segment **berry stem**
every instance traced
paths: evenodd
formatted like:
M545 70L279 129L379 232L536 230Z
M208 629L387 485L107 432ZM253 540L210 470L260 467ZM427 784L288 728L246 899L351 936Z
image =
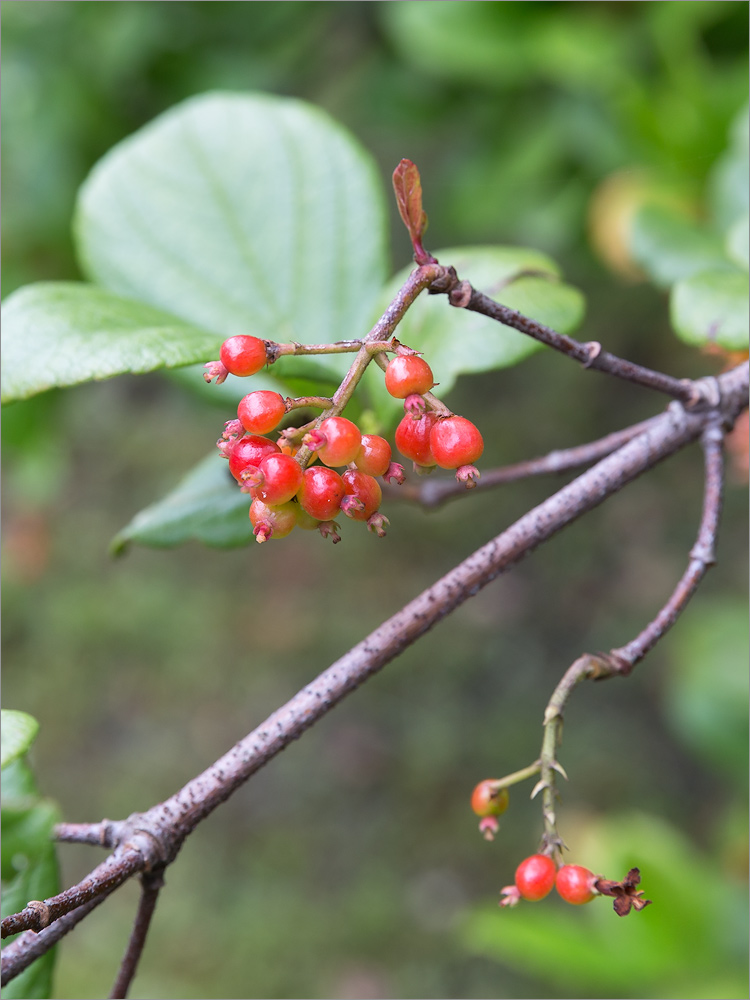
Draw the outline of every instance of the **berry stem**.
M340 416L352 396L367 367L374 356L380 359L380 352L375 352L375 344L391 338L398 324L420 293L440 279L444 279L449 276L449 270L435 262L418 267L412 271L383 314L360 344L355 359L332 398L331 405L314 421L314 427L318 427L327 417ZM308 447L303 444L295 457L304 469L310 461L312 453ZM383 344L383 351L388 350L389 344Z

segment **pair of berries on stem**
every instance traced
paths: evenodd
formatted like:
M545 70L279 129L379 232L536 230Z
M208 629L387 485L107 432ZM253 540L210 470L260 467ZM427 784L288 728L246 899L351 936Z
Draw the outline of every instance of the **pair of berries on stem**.
M624 916L633 908L640 910L650 903L637 888L641 878L638 869L631 869L625 879L620 882L604 879L583 866L566 864L558 867L550 855L538 853L523 860L516 869L514 884L501 889L500 906L509 907L517 905L521 899L534 902L543 899L555 888L562 899L573 905L582 905L591 901L599 894L614 897L613 908L618 915ZM472 810L480 817L480 831L491 841L499 826L497 817L506 811L509 803L508 788L498 780L486 779L478 784L473 791L471 799Z
M278 392L257 389L240 400L237 420L229 421L218 444L242 490L254 497L249 514L257 541L285 537L296 526L320 529L322 534L338 542L337 526L333 519L341 510L351 519L364 521L381 537L388 520L378 512L383 493L375 477L383 477L385 481L403 482L403 467L391 461L391 447L380 435L363 435L353 422L341 416L328 417L302 437L304 429L282 432L277 443L263 436L277 428L285 414L304 401L284 399ZM479 431L465 418L428 411L424 396L435 384L429 364L408 348L398 344L396 357L389 362L385 371L386 388L396 398L405 399L405 415L395 436L401 453L413 461L418 472L429 471L436 465L457 470L457 479L472 487L479 474L472 464L481 454L484 445ZM223 382L229 373L243 377L257 373L268 361L267 343L254 337L238 335L222 343L219 361L206 364L205 380ZM301 443L324 464L307 467L295 457ZM334 469L346 466L341 475Z

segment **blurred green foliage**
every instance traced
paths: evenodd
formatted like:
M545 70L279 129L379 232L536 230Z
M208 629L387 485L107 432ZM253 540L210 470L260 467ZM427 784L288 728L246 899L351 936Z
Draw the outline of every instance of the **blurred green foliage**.
M581 651L624 643L654 614L683 570L699 516L702 471L695 450L670 461L474 598L258 776L189 841L169 876L133 997L277 996L588 997L640 995L590 958L582 932L559 979L538 958L559 916L569 936L590 928L637 977L639 960L624 945L638 935L651 989L693 997L739 997L747 965L743 917L736 902L746 883L747 818L741 719L726 713L746 664L746 637L733 611L746 592L746 499L742 490L728 491L718 562L683 621L627 682L580 689L569 708L562 759L572 779L561 807L561 826L576 863L640 863L651 908L620 921L602 900L578 911L544 903L508 914L484 912L541 832L537 806L518 788L494 845L481 841L467 803L475 782L525 765L538 753L540 711L563 669ZM718 363L673 338L663 295L636 279L622 227L647 197L701 213L704 188L746 98L746 3L24 3L3 3L3 294L29 281L78 277L69 229L76 189L109 147L179 100L213 89L263 90L316 102L347 126L374 155L384 179L403 155L422 169L430 246L512 243L552 253L589 300L584 335L642 363L690 377L715 371ZM125 816L171 793L389 614L550 491L553 483L528 482L429 515L394 505L390 535L383 543L354 531L336 549L310 537L223 554L192 545L171 553L140 550L113 564L106 553L111 536L204 455L224 417L160 376L127 377L14 404L4 412L4 672L6 704L40 719L34 762L42 791L60 801L67 820ZM486 467L581 442L655 412L651 396L541 353L507 374L460 377L448 403L488 428ZM55 996L99 996L111 980L132 920L135 887L119 892L60 948ZM82 876L99 858L89 847L62 850L63 884ZM394 269L408 262L408 245L391 206ZM700 977L674 969L683 934L685 962L700 954ZM503 951L504 919L532 936ZM673 886L680 876L697 891L689 905ZM634 807L646 818L617 818Z

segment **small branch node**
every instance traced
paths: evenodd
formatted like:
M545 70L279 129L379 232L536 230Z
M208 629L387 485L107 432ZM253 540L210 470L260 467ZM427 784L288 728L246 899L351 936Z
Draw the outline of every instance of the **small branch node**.
M466 308L470 301L472 293L472 287L469 281L462 280L449 292L448 296L450 305L459 308Z
M722 397L720 384L716 376L708 376L692 382L685 380L691 391L686 407L693 412L708 409L716 409L721 405Z
M698 561L706 568L716 564L715 550L712 541L705 541L697 540L689 553L691 560Z
M454 267L450 266L448 267L442 267L440 271L433 281L428 285L427 290L430 295L450 293L459 283L458 275Z
M49 907L43 901L35 900L31 900L26 904L26 909L31 911L35 914L36 922L36 930L42 930L51 924L51 915Z
M602 352L602 344L596 341L591 341L584 344L583 346L587 352L588 356L586 360L582 362L583 368L588 368Z

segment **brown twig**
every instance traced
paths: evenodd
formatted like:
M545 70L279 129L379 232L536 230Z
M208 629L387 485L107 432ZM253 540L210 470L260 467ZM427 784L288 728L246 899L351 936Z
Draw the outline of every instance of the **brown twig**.
M603 349L597 341L583 343L556 331L498 302L473 288L469 282L463 281L448 293L452 305L480 313L519 331L581 363L585 367L604 372L666 394L687 404L695 403L695 384L689 380L681 380L627 361Z
M141 894L136 915L127 948L110 995L110 1000L119 1000L126 997L139 963L160 891L164 884L162 871L141 874Z

